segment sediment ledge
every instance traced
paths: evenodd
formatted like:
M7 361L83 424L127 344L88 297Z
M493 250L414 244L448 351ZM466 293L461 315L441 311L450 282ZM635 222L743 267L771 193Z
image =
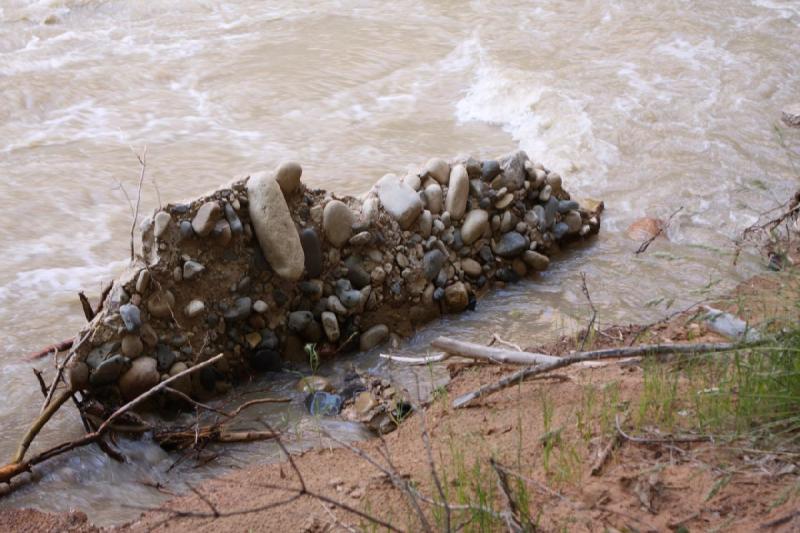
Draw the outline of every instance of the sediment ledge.
M600 230L600 208L579 205L562 186L561 177L519 151L495 160L458 159L451 162L433 158L418 172L403 176L385 175L363 198L342 197L303 185L299 163L283 163L275 172L255 174L191 202L166 205L143 222L141 254L111 286L100 313L76 336L66 372L72 389L113 405L135 397L169 377L223 352L224 358L173 387L199 400L223 393L251 374L281 370L287 362L308 362L305 346L313 342L319 358L375 347L393 335L409 335L414 327L446 313L456 313L474 307L477 295L492 285L513 282L548 268L551 253L561 244L590 237ZM174 395L163 395L157 407L174 407L182 400Z

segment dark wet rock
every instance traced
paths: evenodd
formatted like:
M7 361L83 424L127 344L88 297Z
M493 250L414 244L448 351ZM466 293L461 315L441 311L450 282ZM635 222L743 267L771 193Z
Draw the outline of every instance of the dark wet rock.
M277 372L282 370L282 360L279 352L273 349L261 349L251 353L249 360L251 366L256 370L262 372Z
M433 293L433 297L434 301L439 301L443 299L445 294L445 292L443 288L439 287L435 289Z
M461 282L457 282L447 287L445 291L444 299L448 309L451 312L459 312L465 310L469 304L469 294L465 284Z
M580 204L576 201L572 200L562 200L558 202L558 213L564 214L572 210L577 210L580 208Z
M300 232L300 239L305 257L305 266L308 276L312 278L317 278L322 274L323 262L321 243L318 235L315 229L311 228L306 228Z
M138 331L142 324L140 310L136 305L130 304L124 304L119 309L120 315L126 330L133 333Z
M423 258L423 273L426 279L429 281L433 280L439 273L447 260L446 256L439 250L435 249L426 253Z
M360 348L363 352L369 350L388 340L389 336L389 329L385 324L380 324L372 327L361 334L360 343Z
M496 244L493 251L499 256L506 259L516 257L524 252L528 246L528 242L524 236L514 231L512 231L503 235Z
M122 373L130 367L130 360L122 355L117 354L100 363L91 375L90 380L91 385L96 386L108 385L116 381Z
M542 254L532 250L528 250L523 254L522 258L526 265L536 271L543 271L547 269L550 261L548 257Z
M507 188L510 193L523 187L527 174L525 167L525 162L529 160L525 151L519 150L500 159L499 163L502 170L502 174L500 186Z
M569 231L569 227L566 223L562 222L557 222L553 227L553 235L556 240L559 240L565 236Z
M312 300L317 300L322 297L323 293L323 286L321 280L316 280L312 281L304 281L299 283L298 286L302 294L308 297Z
M236 299L231 307L224 312L223 316L226 321L231 322L245 319L250 315L252 307L252 299L248 297L241 297Z
M555 197L551 197L544 206L544 210L545 228L548 229L552 227L555 222L555 217L558 212L558 208L559 202Z
M366 271L362 265L362 261L360 257L354 256L350 256L345 261L345 265L348 270L348 278L352 285L357 289L361 289L371 283L371 278L370 273Z
M296 311L289 314L288 323L288 327L292 332L300 333L304 331L314 319L313 314L308 311Z
M198 379L200 384L204 390L208 392L212 392L215 390L218 377L218 372L212 367L208 366L203 368L199 372Z
M484 160L482 163L481 175L481 179L485 181L490 181L499 175L502 171L499 163L495 160Z
M333 416L338 415L341 410L343 401L341 396L323 391L318 391L306 396L305 403L309 413L315 416Z
M520 281L520 276L511 268L502 268L496 272L495 276L497 280L508 283L514 283Z
M177 204L173 206L172 206L170 210L173 214L184 214L188 213L190 209L190 205L188 204Z
M156 345L156 358L158 370L164 372L171 368L177 359L175 352L167 345L160 343Z
M261 341L258 347L269 350L277 350L280 346L280 342L278 337L273 331L268 329L260 330L261 337Z
M185 220L180 222L179 227L179 232L182 239L190 237L194 235L194 232L192 228L191 222Z
M489 264L494 262L494 256L491 249L488 245L483 245L479 251L479 255L483 262Z
M233 206L226 202L224 209L225 217L230 227L231 232L235 235L243 233L243 226L241 221Z
M360 231L351 237L348 242L351 246L358 247L363 247L369 245L372 241L372 234L368 231ZM355 227L358 224L354 224Z

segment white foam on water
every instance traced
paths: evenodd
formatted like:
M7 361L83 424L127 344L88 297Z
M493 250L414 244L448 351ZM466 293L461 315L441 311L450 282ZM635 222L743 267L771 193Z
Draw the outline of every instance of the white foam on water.
M593 183L597 184L598 180L617 159L617 149L612 145L594 137L591 118L586 109L592 99L565 89L556 87L542 79L542 74L494 64L483 57L477 66L472 84L456 105L456 117L460 122L479 121L500 126L510 135L529 156L560 172L573 174L576 170L587 171L594 176Z

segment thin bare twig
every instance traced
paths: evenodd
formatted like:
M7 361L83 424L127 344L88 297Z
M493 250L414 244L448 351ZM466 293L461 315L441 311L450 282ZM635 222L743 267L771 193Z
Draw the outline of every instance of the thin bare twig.
M146 167L147 146L145 146L140 157L137 153L137 158L140 164L141 168L137 192L137 196L130 233L130 259L132 262L135 258L135 254L134 239L135 231L138 221L138 216L140 207L142 187L145 175Z
M586 282L586 276L584 272L581 272L581 289L589 304L592 313L591 318L584 334L581 339L579 351L584 351L585 343L591 332L595 324L597 312L590 295Z
M664 233L668 227L672 220L678 213L684 209L682 205L672 213L665 222L661 225L656 233L642 243L639 247L635 252L635 256L644 253L648 248L658 237Z
M619 416L618 413L615 417L615 423L617 432L625 439L632 442L644 444L663 444L701 442L713 442L712 437L707 435L673 437L674 436L660 437L647 437L633 436L626 433L622 430Z

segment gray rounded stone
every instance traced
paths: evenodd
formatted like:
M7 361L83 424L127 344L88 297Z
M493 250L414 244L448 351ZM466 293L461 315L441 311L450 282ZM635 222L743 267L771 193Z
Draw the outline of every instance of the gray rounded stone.
M205 311L205 303L201 300L196 299L191 301L185 306L184 310L184 314L189 318L193 318L198 316Z
M451 220L460 220L465 214L469 192L469 180L467 172L463 165L456 165L451 172L449 186L445 203L446 211L450 213Z
M446 161L440 158L431 158L426 164L425 169L425 173L440 183L446 185L450 178L450 166Z
M119 380L119 385L120 391L124 399L131 400L152 388L159 383L160 377L155 359L148 357L142 357L133 361L129 370L126 371Z
M322 326L326 336L331 342L336 342L340 337L340 330L336 314L330 311L326 311L321 314Z
M209 201L199 208L192 221L192 227L195 233L202 237L208 236L213 230L217 221L222 217L222 211L219 205L216 201Z
M494 253L499 256L505 258L513 258L518 256L524 252L528 247L528 243L524 236L516 232L513 231L505 233L496 244L494 248Z
M292 332L300 333L304 331L314 319L313 314L308 311L296 311L289 314L288 321L288 327Z
M119 376L130 367L130 360L122 355L118 354L100 363L91 375L90 380L91 385L96 386L108 385L116 381Z
M275 178L284 194L288 196L294 192L299 186L302 173L302 168L300 164L294 161L287 161L281 163L275 171Z
M470 245L479 239L489 227L489 215L487 211L480 209L475 209L468 212L461 227L461 237L464 244Z
M205 270L204 266L198 262L189 260L184 263L182 272L183 278L188 280L193 278Z
M523 254L522 258L527 266L536 271L543 271L549 267L550 259L545 255L532 250L528 250Z
M172 220L170 214L165 211L160 211L155 215L154 220L154 236L159 239L166 231L168 227Z
M371 349L388 340L389 336L389 329L385 324L380 324L372 327L360 335L360 347L361 351L366 351Z
M423 272L426 280L431 281L437 276L447 260L447 258L444 253L437 249L435 249L426 253L423 258Z
M126 330L129 332L134 332L138 331L142 324L140 310L136 305L130 304L125 304L120 307L119 312Z
M432 183L425 187L423 192L425 199L427 209L434 215L442 213L443 203L443 192L441 186L437 183Z
M352 234L352 226L355 220L355 217L346 204L338 200L332 200L326 204L323 213L323 229L327 240L334 246L338 248L342 247L350 238Z

